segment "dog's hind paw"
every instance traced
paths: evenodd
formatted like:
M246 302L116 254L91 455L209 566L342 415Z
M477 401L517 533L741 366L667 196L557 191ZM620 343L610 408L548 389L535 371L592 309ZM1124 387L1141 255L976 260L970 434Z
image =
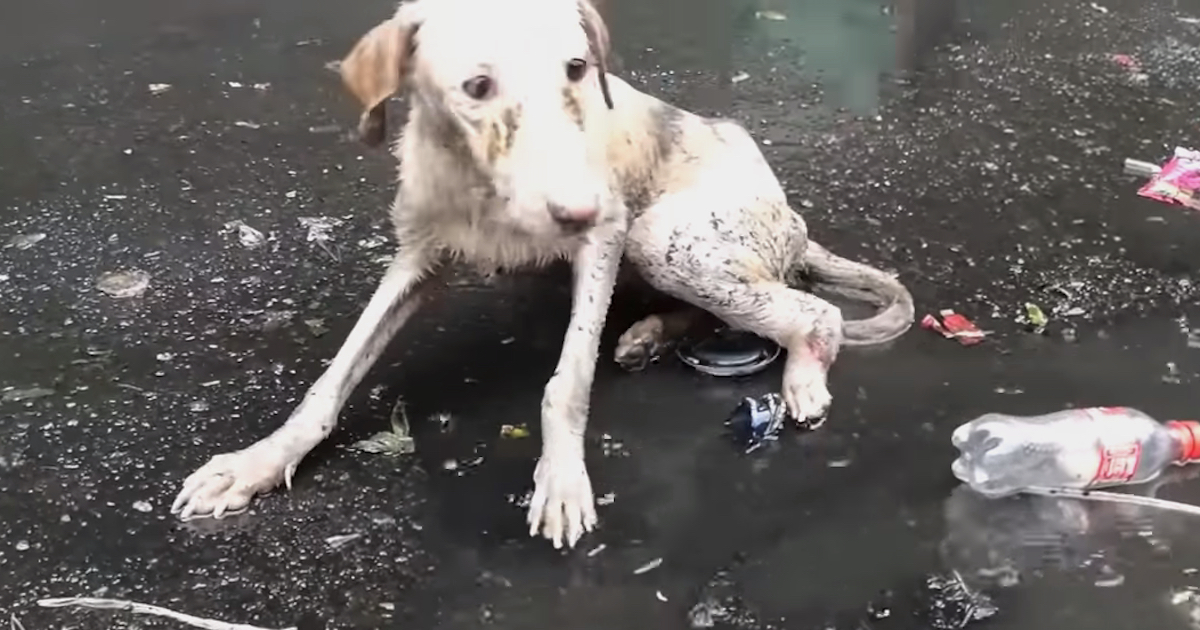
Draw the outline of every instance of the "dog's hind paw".
M269 491L284 481L289 486L298 461L290 462L282 449L269 444L260 443L239 451L216 455L186 479L170 510L182 519L209 516L216 518L239 512L247 507L256 495Z
M614 355L615 361L623 368L628 371L638 371L644 369L661 355L667 344L664 324L661 317L657 315L653 315L634 324L619 338Z
M580 538L595 527L597 521L594 498L590 481L582 455L570 455L547 453L539 461L534 474L535 488L528 514L531 536L541 535L553 542L555 548L561 548L564 543L573 548Z

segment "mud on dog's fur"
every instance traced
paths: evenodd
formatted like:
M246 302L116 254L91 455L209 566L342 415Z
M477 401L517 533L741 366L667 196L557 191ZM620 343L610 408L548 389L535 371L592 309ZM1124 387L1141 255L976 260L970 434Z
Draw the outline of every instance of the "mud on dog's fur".
M647 317L621 336L615 358L626 366L639 366L683 328L679 323L702 309L733 326L770 338L788 349L781 394L795 418L820 417L831 401L825 377L842 344L882 343L903 334L912 324L913 306L909 292L890 274L834 255L810 240L803 219L789 207L784 192L749 133L734 122L699 117L646 95L606 71L609 32L589 0L410 0L360 40L340 66L346 86L364 107L359 129L365 142L378 145L387 138L385 101L407 87L410 116L393 151L400 164L400 184L391 212L399 251L332 363L280 429L245 449L215 456L185 481L172 509L184 516L225 513L245 507L255 495L290 481L300 460L334 429L340 409L384 347L440 279L441 264L455 257L489 272L569 259L574 269L573 306L558 365L545 388L541 411L543 442L528 519L532 532L571 546L596 523L592 491L584 461L584 437L599 340L622 261L652 287L691 306L691 310ZM799 272L829 289L874 303L876 316L845 322L838 307L787 284Z

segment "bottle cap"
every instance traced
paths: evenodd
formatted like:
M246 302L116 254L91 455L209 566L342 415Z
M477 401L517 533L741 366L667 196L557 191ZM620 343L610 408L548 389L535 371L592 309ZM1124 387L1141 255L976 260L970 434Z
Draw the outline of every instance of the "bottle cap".
M1166 424L1180 445L1180 462L1190 462L1200 460L1200 422L1194 421L1171 421Z

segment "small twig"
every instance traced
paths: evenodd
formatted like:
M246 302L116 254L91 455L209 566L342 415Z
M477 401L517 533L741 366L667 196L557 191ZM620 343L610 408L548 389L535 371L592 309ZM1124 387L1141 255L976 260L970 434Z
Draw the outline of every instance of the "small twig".
M55 608L72 606L95 609L102 609L123 610L137 614L145 614L166 617L193 626L210 630L271 630L251 625L230 623L202 618L176 612L157 606L124 600L93 598L66 597L43 599L39 600L37 605L48 608ZM297 630L294 626L282 630Z
M1154 508L1181 513L1200 516L1200 506L1193 505L1151 497L1141 496L1123 493L1095 490L1090 491L1064 488L1031 487L1023 491L1029 494L1052 497L1064 497L1084 500L1127 504Z

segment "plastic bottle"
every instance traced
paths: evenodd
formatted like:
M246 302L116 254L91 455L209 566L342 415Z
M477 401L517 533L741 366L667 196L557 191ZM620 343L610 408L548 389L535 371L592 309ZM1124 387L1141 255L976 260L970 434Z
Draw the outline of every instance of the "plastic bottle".
M951 466L954 475L980 493L993 497L1012 495L1028 488L1070 488L1083 490L1147 482L1157 477L1171 464L1180 465L1200 459L1200 421L1172 421L1164 424L1137 410L1124 407L1097 407L1065 410L1038 416L1016 416L994 413L986 414L957 428L952 435L952 443L961 453Z

